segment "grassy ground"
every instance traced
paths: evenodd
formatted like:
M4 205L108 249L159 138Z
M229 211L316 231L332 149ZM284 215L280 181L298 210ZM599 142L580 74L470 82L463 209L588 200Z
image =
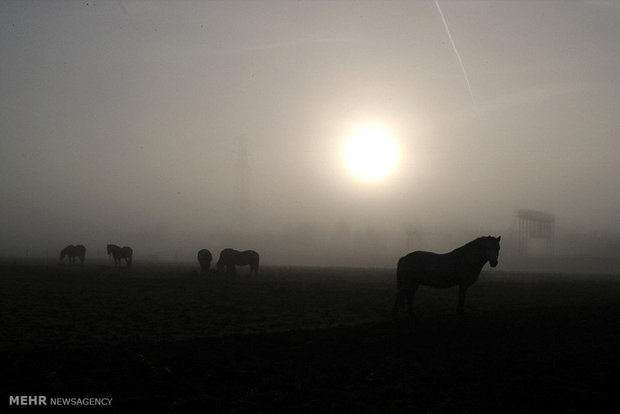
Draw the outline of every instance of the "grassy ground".
M485 412L492 410L527 412L587 412L610 405L620 408L616 393L620 364L620 335L616 326L620 316L620 277L484 272L468 294L465 316L455 316L456 290L419 289L415 304L419 318L415 326L389 320L395 285L393 269L264 268L258 278L248 278L243 270L235 277L202 276L196 266L181 264L136 265L134 269L116 269L103 265L71 266L52 263L0 264L0 364L5 372L0 379L0 389L6 390L0 405L8 408L8 395L113 397L113 407L88 408L108 412L195 412L210 408L216 412L267 412L278 411L313 412Z

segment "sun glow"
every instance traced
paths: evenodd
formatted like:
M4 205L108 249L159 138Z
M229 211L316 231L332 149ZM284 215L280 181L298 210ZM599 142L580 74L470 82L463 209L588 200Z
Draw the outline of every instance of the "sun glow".
M368 181L377 181L385 178L390 175L397 165L399 156L399 149L393 137L385 129L378 127L363 127L352 133L345 146L344 153L346 159L347 165L351 172L361 179Z

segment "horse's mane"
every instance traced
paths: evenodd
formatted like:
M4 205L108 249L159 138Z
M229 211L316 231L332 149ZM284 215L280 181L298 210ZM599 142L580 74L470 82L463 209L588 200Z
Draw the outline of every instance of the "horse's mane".
M489 238L485 236L483 236L475 239L469 242L464 245L453 250L452 253L462 253L478 249L479 245L481 245L483 240Z

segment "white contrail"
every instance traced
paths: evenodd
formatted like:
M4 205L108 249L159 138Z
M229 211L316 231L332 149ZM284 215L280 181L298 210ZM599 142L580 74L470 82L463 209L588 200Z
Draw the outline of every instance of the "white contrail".
M438 2L438 0L434 0L435 3L442 20L453 49L457 57L460 66L462 70L467 87L475 110L476 104L467 72L461 58L451 34L446 20Z

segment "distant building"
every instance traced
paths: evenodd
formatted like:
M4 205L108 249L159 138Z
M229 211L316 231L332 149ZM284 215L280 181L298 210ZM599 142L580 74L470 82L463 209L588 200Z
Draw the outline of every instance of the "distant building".
M525 210L521 209L517 211L518 233L518 250L520 255L530 255L532 240L535 240L537 247L542 248L551 254L554 250L555 244L555 215L532 210Z

